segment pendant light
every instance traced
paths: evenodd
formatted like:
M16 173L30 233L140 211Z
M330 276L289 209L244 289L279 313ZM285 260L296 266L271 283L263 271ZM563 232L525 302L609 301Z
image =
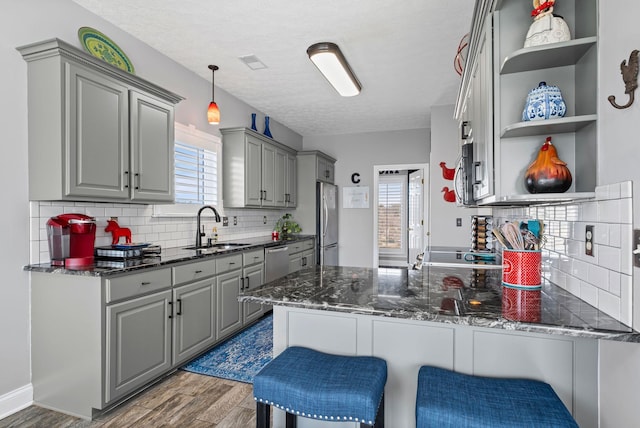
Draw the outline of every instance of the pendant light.
M216 125L220 124L220 112L218 107L214 99L214 75L215 71L219 69L219 67L215 65L209 65L208 68L212 70L212 99L208 107L207 116L209 124Z
M334 88L340 95L346 97L358 95L361 89L360 83L350 67L346 59L336 44L329 42L323 42L312 45L307 49L307 53L310 59Z

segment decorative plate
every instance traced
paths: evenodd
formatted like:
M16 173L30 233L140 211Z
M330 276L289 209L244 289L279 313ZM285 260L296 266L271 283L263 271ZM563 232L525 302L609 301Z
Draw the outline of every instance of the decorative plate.
M90 27L81 27L78 31L79 39L85 50L94 56L101 59L110 64L128 72L134 74L135 70L133 65L129 59L116 44L105 35L98 31Z

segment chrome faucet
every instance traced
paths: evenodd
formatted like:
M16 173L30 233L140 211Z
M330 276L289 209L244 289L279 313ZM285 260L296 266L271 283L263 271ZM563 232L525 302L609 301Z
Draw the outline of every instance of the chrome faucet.
M215 215L215 220L219 223L221 219L216 209L212 206L208 205L205 205L199 209L197 215L197 222L196 241L195 245L196 249L202 247L202 237L207 234L201 228L201 215L202 211L208 208L212 210Z

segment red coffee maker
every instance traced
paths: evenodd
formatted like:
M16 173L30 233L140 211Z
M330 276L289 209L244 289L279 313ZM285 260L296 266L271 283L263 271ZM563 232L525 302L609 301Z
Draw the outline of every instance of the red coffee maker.
M95 218L81 214L75 214L63 214L50 218L47 222L47 232L51 264L56 266L75 267L83 267L92 265L94 261L94 247L96 227L96 222Z

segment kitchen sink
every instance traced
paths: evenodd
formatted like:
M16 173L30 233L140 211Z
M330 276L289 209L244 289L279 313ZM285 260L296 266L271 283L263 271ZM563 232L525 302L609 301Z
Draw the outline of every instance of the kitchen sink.
M203 245L198 247L196 246L192 246L184 247L184 249L189 250L226 250L234 248L249 246L251 244L237 243L215 243L210 245Z

